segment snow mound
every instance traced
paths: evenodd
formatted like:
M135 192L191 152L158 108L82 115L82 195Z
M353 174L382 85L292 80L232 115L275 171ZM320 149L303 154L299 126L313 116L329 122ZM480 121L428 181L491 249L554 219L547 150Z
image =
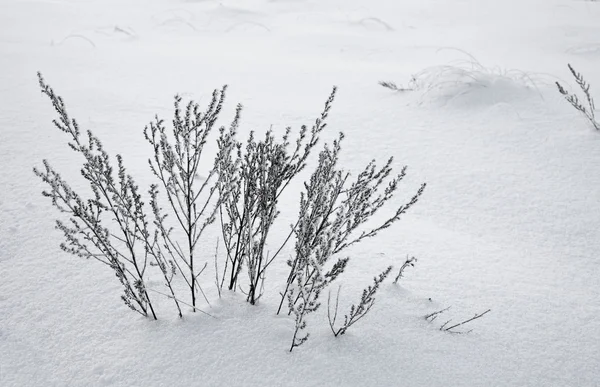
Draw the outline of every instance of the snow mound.
M444 65L427 68L412 77L411 84L411 89L421 92L420 97L420 103L441 106L449 106L465 108L478 108L506 103L513 104L518 101L533 98L541 98L541 94L537 88L538 81L533 79L531 75L525 72L516 70L488 69L477 63L470 63L466 65Z

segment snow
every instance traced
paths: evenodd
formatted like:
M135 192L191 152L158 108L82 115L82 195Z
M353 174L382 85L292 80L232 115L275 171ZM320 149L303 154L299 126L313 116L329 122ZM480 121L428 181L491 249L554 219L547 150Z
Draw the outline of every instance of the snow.
M600 99L600 2L567 0L415 0L411 1L371 0L203 0L2 0L0 16L0 131L0 386L282 386L592 386L600 384L600 237L600 136L555 90L556 79L578 93L566 66L570 62L592 84L592 94ZM244 104L241 131L295 128L316 118L334 84L340 88L322 141L331 141L340 130L346 134L341 163L355 173L373 158L395 157L394 167L410 166L398 201L413 194L422 182L429 184L422 198L397 225L353 250L348 271L340 278L342 312L386 265L401 266L407 254L419 258L397 285L385 282L372 312L341 337L334 338L327 325L325 307L309 320L310 340L289 354L294 320L275 313L287 273L283 258L267 274L267 294L258 306L249 306L241 294L225 292L219 300L211 271L202 280L212 303L201 307L213 317L185 310L185 319L178 320L168 300L160 300L161 318L155 322L130 312L119 300L121 289L113 274L99 263L67 255L58 248L61 235L52 227L58 214L40 194L44 186L31 172L46 157L75 188L84 188L78 173L79 158L67 149L65 137L52 127L53 110L37 86L36 71L41 71L82 126L100 137L111 154L122 153L130 170L143 184L150 183L146 163L150 150L142 136L142 128L157 114L170 119L174 93L206 103L213 89L229 83L228 98L222 124L231 119L237 102ZM298 206L298 180L281 203L282 213L275 240L281 239ZM466 319L489 308L493 311L468 325L469 334L453 335L437 330L444 321ZM212 269L216 228L208 241L204 259ZM377 85L379 81L392 81L413 91L395 92ZM451 309L431 324L422 317L450 305Z

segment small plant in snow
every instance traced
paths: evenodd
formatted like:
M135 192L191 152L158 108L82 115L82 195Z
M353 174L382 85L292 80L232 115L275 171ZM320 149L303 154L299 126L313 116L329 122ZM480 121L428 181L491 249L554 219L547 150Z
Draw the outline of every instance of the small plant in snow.
M306 165L307 158L318 141L319 135L326 126L325 122L334 99L336 88L334 88L326 103L323 111L310 130L306 126L302 126L298 137L290 148L290 137L291 129L287 128L281 141L277 141L272 132L268 131L263 140L257 140L252 132L246 142L245 151L242 143L235 140L235 131L231 131L228 137L237 150L236 155L223 158L218 162L218 171L221 177L220 187L221 204L220 208L221 224L227 258L223 276L224 281L229 264L229 289L234 291L239 284L239 274L244 266L248 275L247 299L252 305L256 303L260 297L266 270L278 255L293 233L293 227L283 244L271 256L266 249L267 238L279 212L277 208L278 200L291 181Z
M287 295L289 312L295 315L295 328L290 351L295 347L299 346L307 340L309 335L301 333L306 330L306 319L307 315L316 311L320 307L319 297L322 291L344 271L349 258L340 258L329 271L325 272L324 266L333 254L334 248L335 230L329 222L329 218L334 210L337 199L343 189L344 179L342 172L335 169L340 149L340 143L342 136L338 140L334 141L333 150L329 149L327 145L319 155L319 163L308 184L304 183L306 192L301 192L299 220L295 230L296 237L295 252L295 259L287 261L290 268L287 285L282 297L278 312L279 313L284 300Z
M414 267L417 260L415 257L410 257L410 258L407 256L406 260L400 268L398 273L394 281L394 284L397 284L399 280L403 277L404 271L407 267Z
M145 138L153 148L154 158L149 160L150 168L164 190L171 210L169 214L174 215L174 223L183 233L183 247L174 236L174 228L168 224L168 215L162 211L158 198L158 185L154 184L150 189L151 203L156 229L156 238L160 241L155 247L164 251L163 255L168 256L170 265L176 267L190 290L192 308L196 309L197 292L202 293L206 302L208 301L198 281L198 277L206 267L206 263L200 268L197 259L200 239L206 227L213 223L220 203L220 198L217 191L218 186L224 189L225 184L218 184L219 177L216 166L212 167L205 178L199 177L202 155L207 139L214 127L224 102L226 86L219 91L215 90L210 103L206 111L201 111L199 105L190 101L182 112L181 97L175 97L173 125L172 131L167 131L163 120L158 118L143 130ZM223 158L227 157L233 150L231 146L224 145L220 147L215 165ZM239 117L239 107L233 123L237 124ZM160 266L164 273L165 268Z
M399 207L392 216L377 227L357 232L396 192L399 183L405 175L406 167L396 176L390 178L392 158L379 170L374 161L370 162L353 183L348 183L350 174L337 167L343 134L341 134L330 149L327 144L319 155L318 167L311 176L309 183L305 183L305 191L301 193L299 219L295 229L296 240L294 257L287 262L290 267L286 288L282 293L278 314L286 298L289 312L295 316L295 330L290 351L305 342L309 335L301 333L306 330L306 316L320 308L319 298L322 291L334 281L344 270L349 260L347 257L337 258L336 263L330 264L331 258L339 255L345 249L377 234L398 220L413 205L417 202L425 187L424 183L409 202Z
M145 316L157 317L148 290L166 296L174 302L180 317L182 317L180 304L190 305L196 312L196 294L202 291L197 279L205 266L197 265L198 242L205 228L214 221L220 198L216 196L219 177L214 166L203 181L199 178L200 159L206 140L214 125L223 104L225 88L215 92L207 110L202 113L198 105L190 102L183 112L180 97L175 97L175 114L172 133L167 132L163 120L158 119L143 131L147 140L153 146L154 158L149 161L151 170L165 190L171 212L165 213L160 205L158 184L152 184L149 190L151 208L149 213L132 176L128 175L121 156L116 155L117 165L116 170L98 138L88 131L86 138L81 134L77 122L69 118L63 101L38 73L41 92L49 97L60 119L53 121L57 128L71 137L69 146L85 158L81 173L91 188L93 196L87 200L74 191L44 159L45 170L33 170L51 188L42 194L51 198L54 206L70 216L68 223L57 221L57 227L63 232L66 241L60 247L67 252L87 258L92 257L106 264L112 269L125 289L122 299L127 306ZM169 294L146 287L150 267L158 267ZM191 305L176 297L174 282L176 273L180 273L190 290ZM221 130L221 137L217 160L228 157L233 149L226 140L225 130ZM185 237L185 244L180 244L174 233L174 228L167 223L170 213ZM226 185L219 183L220 192L226 191ZM232 125L237 125L238 113Z
M104 149L99 139L88 130L85 136L81 134L78 123L69 117L64 102L43 79L42 75L38 73L39 84L43 94L49 97L59 118L52 122L59 130L69 135L69 147L85 159L80 173L89 184L93 194L91 198L85 199L71 188L58 172L53 169L47 160L43 160L44 170L34 169L34 173L49 185L50 190L42 192L44 196L51 198L53 205L63 213L69 216L68 222L57 220L56 227L64 233L65 241L59 246L66 252L85 258L93 258L110 267L124 288L123 301L129 308L143 315L157 318L144 278L150 260L157 259L164 271L169 283L173 273L168 264L152 252L156 242L148 230L148 223L139 191L132 177L126 173L122 157L117 154L117 169L115 170L108 154ZM106 226L106 221L112 224Z
M335 306L333 308L333 318L331 314L330 296L328 299L328 317L329 325L334 335L334 336L343 335L347 330L351 326L367 315L375 303L375 296L381 284L387 277L393 268L390 266L378 276L374 277L374 283L363 290L361 298L358 304L352 304L349 313L344 316L344 322L340 327L336 327L335 324L337 319L339 304L339 295L342 288L338 289Z
M583 92L587 103L587 107L581 102L576 94L571 94L558 82L556 82L558 90L572 106L583 114L593 126L596 130L600 130L600 123L595 116L595 107L594 100L590 92L590 84L585 81L582 74L577 72L569 63L568 68Z

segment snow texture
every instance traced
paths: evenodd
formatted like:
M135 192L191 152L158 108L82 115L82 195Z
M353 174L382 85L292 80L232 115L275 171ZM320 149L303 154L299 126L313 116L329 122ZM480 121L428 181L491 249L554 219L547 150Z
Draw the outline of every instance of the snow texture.
M600 100L600 2L565 0L45 0L0 1L0 386L598 386L600 377L600 135L554 90L556 80L577 92L566 65L570 62L592 84L592 93ZM340 277L342 310L347 310L375 275L391 264L398 268L408 255L419 257L415 268L408 268L398 285L384 282L372 312L341 337L333 338L323 312L309 321L311 337L303 346L288 354L294 319L274 315L287 273L284 258L267 273L267 296L255 307L245 304L242 294L225 292L220 300L213 285L213 271L201 279L213 304L202 308L214 317L185 310L185 318L179 321L174 310L155 323L131 312L119 301L120 285L106 266L65 254L57 247L62 235L53 228L57 213L39 192L45 187L31 172L46 157L75 188L85 188L78 173L79 158L65 146L65 138L50 124L55 113L37 85L36 71L41 71L82 126L100 137L111 154L121 153L142 187L151 182L146 163L151 151L142 138L143 127L157 114L169 120L175 93L206 103L213 89L230 84L224 120L232 119L236 103L245 105L240 131L295 128L316 118L333 85L340 87L322 141L332 141L340 130L346 134L340 164L356 173L373 158L395 157L394 167L410 166L401 190L407 198L425 181L428 186L421 200L398 224L352 251L349 271ZM283 200L278 239L296 214L302 177ZM489 309L493 311L469 324L470 334L451 335L437 329L445 320L461 321ZM206 238L205 259L211 268L217 230ZM388 80L411 90L396 93L377 84ZM451 309L430 324L422 317L450 305ZM169 300L160 300L162 309L170 307Z

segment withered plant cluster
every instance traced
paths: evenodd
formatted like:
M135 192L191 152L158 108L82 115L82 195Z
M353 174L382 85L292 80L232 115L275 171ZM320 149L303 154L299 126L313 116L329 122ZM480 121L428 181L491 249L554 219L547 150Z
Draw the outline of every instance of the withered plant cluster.
M283 242L274 247L269 244L271 232L276 226L281 198L297 175L306 168L309 158L317 146L336 95L335 87L312 126L302 126L295 137L289 127L280 139L270 130L261 136L252 131L244 142L237 137L242 108L239 104L229 126L216 126L224 104L227 87L214 91L207 107L203 108L193 101L184 104L180 96L175 97L173 118L169 125L157 116L142 132L152 151L148 164L155 181L145 190L140 189L133 176L128 173L121 155L111 158L98 138L90 131L82 132L76 120L69 116L64 102L38 73L41 90L50 100L58 116L53 122L56 128L67 135L69 147L82 157L81 175L91 190L86 194L76 192L45 159L42 168L33 170L49 187L43 193L63 215L55 224L65 237L60 246L64 251L86 258L94 258L112 270L123 287L122 300L130 309L144 316L158 319L157 296L170 299L178 316L184 317L182 304L200 312L199 299L209 303L201 278L208 264L201 251L214 250L203 237L209 227L219 227L224 249L215 258L216 284L219 294L226 289L243 291L249 304L256 304L263 294L268 268L279 258L286 244L294 244L293 252L287 262L289 267L277 313L286 312L295 319L290 351L308 340L307 316L320 308L321 296L349 265L348 248L376 235L396 222L420 199L425 187L423 183L407 203L382 210L394 197L406 172L406 166L397 174L392 173L392 157L380 167L372 160L355 178L338 164L344 136L341 132L333 144L324 144L319 152L317 165L299 194L299 215L285 235ZM357 304L352 304L342 323L338 322L339 289L334 304L328 303L329 324L335 336L342 335L373 307L377 290L392 270L391 265L374 278L374 284L365 289ZM206 160L206 146L213 134L216 138L214 161ZM380 210L388 214L378 225L368 221ZM148 278L160 278L165 288L150 286Z

